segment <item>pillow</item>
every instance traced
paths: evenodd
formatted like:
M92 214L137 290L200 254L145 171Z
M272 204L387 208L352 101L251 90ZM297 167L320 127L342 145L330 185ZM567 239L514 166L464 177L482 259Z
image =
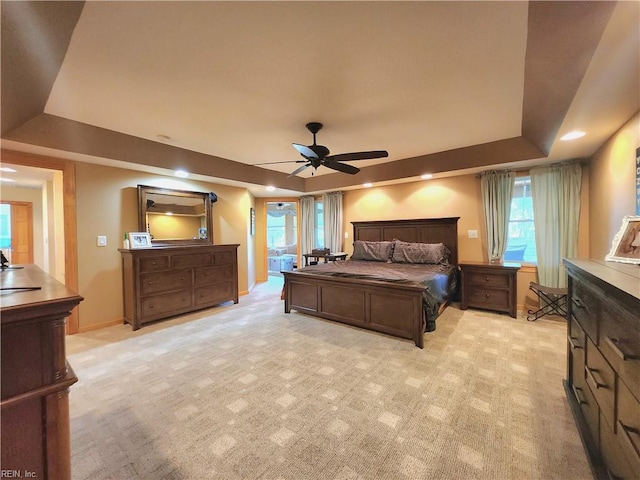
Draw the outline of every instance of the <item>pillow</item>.
M442 243L432 244L403 242L398 240L394 240L394 245L392 257L392 262L397 263L439 264L448 264L450 253L446 246Z
M373 241L362 241L358 240L354 242L354 250L351 259L356 260L374 261L383 262L390 262L394 244L392 241L381 241L377 242Z

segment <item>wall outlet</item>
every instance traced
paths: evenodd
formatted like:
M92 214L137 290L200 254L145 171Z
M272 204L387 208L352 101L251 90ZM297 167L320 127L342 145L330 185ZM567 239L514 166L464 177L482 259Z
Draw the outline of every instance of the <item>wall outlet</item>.
M347 232L344 233L344 238L347 239L349 238L349 233Z
M97 236L97 246L102 247L107 246L107 237L105 236Z
M478 231L476 230L468 230L468 238L473 239L479 238L478 237Z

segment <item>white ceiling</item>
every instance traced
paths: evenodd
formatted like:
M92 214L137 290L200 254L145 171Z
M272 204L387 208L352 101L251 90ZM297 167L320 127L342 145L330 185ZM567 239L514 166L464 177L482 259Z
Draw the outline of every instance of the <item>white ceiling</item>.
M304 125L311 120L325 123L317 140L335 153L383 149L390 151L387 159L352 162L359 168L522 136L529 3L524 1L482 2L312 2L111 2L93 1L85 3L43 113L120 133L246 164L300 160L291 143L311 144L312 137ZM531 163L589 156L640 107L640 81L638 77L640 22L630 2L617 5L556 136L575 128L586 130L588 136L572 143L553 141L548 158L532 159ZM106 164L120 160L58 150L9 138L3 140L3 147L50 154ZM322 166L315 172L310 168L300 175L306 177L336 173ZM298 167L290 163L262 167L287 173ZM261 184L246 184L258 196L266 196ZM203 177L217 180L215 171Z

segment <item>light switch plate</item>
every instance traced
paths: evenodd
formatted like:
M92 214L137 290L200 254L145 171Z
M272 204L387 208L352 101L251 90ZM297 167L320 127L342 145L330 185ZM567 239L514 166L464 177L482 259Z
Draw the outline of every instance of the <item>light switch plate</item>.
M468 238L473 239L478 238L478 231L476 230L468 230Z
M102 247L107 246L107 238L108 237L100 235L102 236L97 236L97 246Z

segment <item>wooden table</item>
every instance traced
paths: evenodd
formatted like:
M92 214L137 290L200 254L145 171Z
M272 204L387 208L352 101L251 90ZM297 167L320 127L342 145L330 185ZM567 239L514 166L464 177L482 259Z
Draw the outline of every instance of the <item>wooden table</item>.
M304 266L308 266L308 262L309 258L315 258L316 261L319 261L320 258L323 258L325 264L329 261L341 260L345 260L348 254L344 252L336 252L334 253L323 254L321 253L315 253L303 254L304 260Z

